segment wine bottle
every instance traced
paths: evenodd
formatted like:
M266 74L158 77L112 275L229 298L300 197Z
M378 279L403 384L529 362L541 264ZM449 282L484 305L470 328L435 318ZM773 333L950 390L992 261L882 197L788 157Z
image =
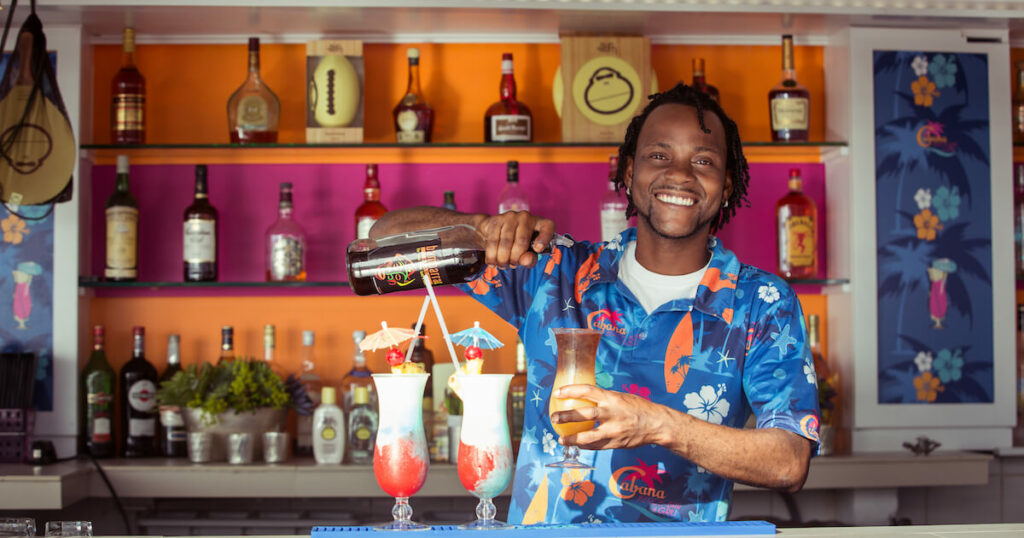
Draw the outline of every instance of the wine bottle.
M423 95L420 84L419 63L420 54L418 48L409 48L407 52L408 64L408 82L405 94L393 110L393 115L397 142L410 144L427 143L431 141L433 122L433 109L427 103Z
M137 202L129 190L129 161L127 155L118 155L115 191L108 199L105 210L106 228L106 259L104 275L107 280L116 281L135 281L138 276L138 237L139 211Z
M441 207L452 211L456 211L457 209L454 197L454 191L446 191L442 194L444 195L443 202Z
M376 221L384 215L387 211L386 207L380 202L380 186L378 176L378 168L376 164L367 164L366 169L366 175L363 189L364 201L357 209L355 213L356 239L368 238L370 230Z
M776 209L777 223L778 274L787 279L799 279L816 278L818 271L817 234L817 213L814 201L802 192L802 183L799 169L790 169L789 192L778 201Z
M81 423L82 433L82 447L95 458L107 458L115 456L115 444L113 434L114 399L116 374L106 358L104 340L105 333L103 325L96 325L93 329L93 350L87 363L81 374L81 391L83 419Z
M265 240L266 258L266 273L268 281L305 281L307 276L306 267L306 235L304 230L293 217L292 186L290 182L280 183L280 193L277 219L266 232Z
M121 452L122 457L129 458L151 457L157 455L156 438L156 395L157 371L145 357L144 346L145 328L137 326L133 328L133 347L132 358L120 370L121 402L121 426L124 433L124 441Z
M187 433L182 411L179 406L161 405L159 409L161 432L161 445L163 457L185 457L187 453ZM180 360L180 335L172 334L168 336L167 365L159 380L161 385L173 378L176 373L182 371Z
M183 247L184 281L191 282L216 281L218 277L217 250L217 210L213 207L208 198L207 169L206 165L197 165L195 171L194 201L184 212Z
M128 27L123 29L123 41L122 66L112 81L111 126L112 144L144 144L146 127L145 120L145 79L135 65L135 29Z
M248 47L248 75L244 82L230 97L227 104L228 123L231 143L277 143L280 112L280 101L276 95L260 77L260 47L259 38L249 38Z
M315 340L315 331L307 330L302 332L301 372L298 378L312 402L314 409L320 405L322 384L320 376L316 372L316 359L314 350ZM299 456L313 456L313 416L300 414L297 416L295 454Z
M512 446L515 459L517 456L524 426L528 384L526 355L524 345L521 340L517 340L516 353L516 370L509 387L509 421Z
M798 142L808 140L810 109L810 93L805 87L797 82L794 63L793 36L788 34L783 36L782 81L770 90L768 97L770 113L772 141Z
M508 211L529 211L530 207L529 200L519 184L519 165L518 161L507 161L506 176L507 180L505 185L498 198L498 213L504 213Z
M600 200L600 211L601 241L611 241L629 226L626 214L628 204L626 199L618 190L615 182L618 166L618 155L611 155L609 159L609 164L607 188Z
M705 60L702 58L694 58L692 61L692 86L699 91L709 95L715 102L720 102L719 92L716 87L707 83L705 72Z
M484 142L532 142L532 115L528 107L516 99L516 84L513 71L513 53L503 53L501 67L502 75L499 87L499 100L491 105L486 111L484 121Z

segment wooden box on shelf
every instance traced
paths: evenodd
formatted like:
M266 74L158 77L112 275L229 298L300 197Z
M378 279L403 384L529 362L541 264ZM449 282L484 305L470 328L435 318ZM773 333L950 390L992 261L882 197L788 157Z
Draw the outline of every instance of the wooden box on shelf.
M359 143L363 141L363 90L365 79L362 41L352 40L319 40L307 43L306 71L307 75L306 139L307 143Z

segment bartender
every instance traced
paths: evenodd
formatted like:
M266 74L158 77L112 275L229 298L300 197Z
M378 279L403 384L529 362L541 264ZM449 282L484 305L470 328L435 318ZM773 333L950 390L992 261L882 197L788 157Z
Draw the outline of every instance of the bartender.
M525 420L508 520L516 524L663 521L723 521L728 517L734 482L792 492L801 489L818 442L818 413L816 381L801 306L795 293L780 277L742 263L714 235L746 201L749 172L736 125L712 99L691 87L681 84L653 97L642 113L631 121L619 153L618 183L628 197L627 216L637 215L637 225L608 243L579 242L541 254L556 230L552 221L523 211L497 215L465 214L423 206L389 213L370 232L373 237L452 224L472 224L486 239L486 271L463 289L518 329L529 359ZM604 332L596 360L596 385L568 385L553 396L589 400L597 406L547 414L556 367L554 327L596 328ZM561 460L562 445L581 447L580 459L594 470L547 468L546 464ZM596 420L594 429L559 438L550 424ZM757 418L755 429L743 429L751 413Z

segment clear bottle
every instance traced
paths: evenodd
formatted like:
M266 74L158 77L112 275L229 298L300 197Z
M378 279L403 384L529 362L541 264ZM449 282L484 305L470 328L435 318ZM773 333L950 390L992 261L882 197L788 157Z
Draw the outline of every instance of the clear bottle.
M1014 227L1015 249L1015 274L1018 279L1024 278L1024 164L1018 164L1016 168L1014 200Z
M353 406L351 411L347 413L349 417L348 422L349 439L348 444L348 461L354 464L364 465L373 463L373 455L378 424L378 413L375 405L371 404L368 386L356 386L353 391Z
M221 330L221 348L218 363L229 362L235 360L236 357L233 344L233 326L223 326Z
M444 200L441 207L452 211L457 211L457 209L454 197L454 191L444 191Z
M96 325L93 329L93 350L87 363L81 374L81 403L82 419L81 423L82 447L95 458L107 458L115 456L115 446L113 424L114 416L114 403L116 384L116 374L107 359L104 347L105 331L103 325Z
M280 186L280 193L277 219L266 232L265 246L266 256L266 271L267 281L305 281L307 277L306 264L306 234L303 228L293 217L292 186L291 182L282 182Z
M187 432L182 411L179 406L161 405L159 409L162 455L166 457L187 457ZM160 378L160 383L162 384L172 379L176 373L182 371L180 360L180 335L172 334L168 336L167 355L167 366Z
M145 119L145 79L141 74L135 64L135 29L128 27L123 29L123 43L122 66L112 81L111 126L112 144L138 145L145 143L146 124Z
M370 230L376 221L384 215L387 211L386 207L380 202L380 185L378 175L378 166L374 164L366 164L366 175L363 189L364 201L357 209L355 213L356 239L368 238Z
M218 213L209 200L206 165L197 165L195 170L194 202L184 211L183 244L184 281L191 282L216 281L218 277L217 252L217 229Z
M277 143L278 126L280 115L280 100L261 78L260 73L259 38L249 38L248 49L248 76L242 84L231 96L226 104L231 143Z
M158 378L156 368L145 358L144 347L145 328L137 326L133 328L133 347L132 358L120 370L121 403L121 426L124 437L121 453L122 457L131 458L153 457L157 454L156 437L156 385Z
M793 37L787 34L782 37L783 52L782 61L782 81L771 89L768 96L770 112L771 137L773 142L804 142L808 140L809 132L810 102L810 94L806 87L797 82L796 78L794 60Z
M776 205L777 227L778 274L787 279L803 279L816 278L818 271L817 230L817 214L815 202L802 192L801 170L795 168L790 170L789 191Z
M521 340L517 340L516 353L516 371L510 383L509 392L509 418L510 432L514 457L517 457L525 420L525 411L528 388L527 363L524 344Z
M419 63L420 53L418 48L409 48L407 52L408 62L408 82L405 94L393 110L393 115L397 142L412 144L429 143L431 139L433 123L433 109L427 103L422 92L420 82Z
M297 378L306 391L312 402L314 408L320 405L322 383L320 377L316 372L315 341L315 331L307 330L302 332L301 372ZM313 456L313 416L298 414L296 428L296 439L295 454L299 456Z
M626 216L626 211L628 204L625 196L618 191L615 181L618 165L618 155L611 155L609 159L609 165L607 189L600 199L600 209L601 241L610 241L616 237L629 226Z
M702 58L694 58L692 61L692 69L693 73L692 82L692 86L703 93L708 94L715 102L720 102L719 92L716 87L707 83L705 72L705 60Z
M518 161L507 161L506 175L507 181L498 198L498 214L510 211L529 211L530 207L529 200L519 184L519 165Z
M311 442L314 459L319 464L341 464L345 449L345 423L343 413L337 405L336 389L332 387L322 387L320 402L312 417L312 435Z
M532 142L532 115L528 107L516 98L516 84L513 71L513 53L503 53L501 65L502 76L499 88L499 100L491 105L486 111L484 121L484 142Z
M1017 143L1024 142L1024 62L1019 62L1016 64L1017 70L1017 88L1012 99L1013 113L1013 142Z
M115 191L108 199L105 210L106 230L106 258L104 276L106 280L117 281L133 281L138 279L138 263L139 241L138 231L139 217L138 203L129 190L129 160L127 155L118 155Z
M371 371L366 364L366 358L359 346L360 342L366 337L366 331L358 330L353 332L354 349L352 369L342 378L341 387L343 409L346 414L351 414L354 403L354 391L360 387L366 387L372 409L377 410L377 399Z

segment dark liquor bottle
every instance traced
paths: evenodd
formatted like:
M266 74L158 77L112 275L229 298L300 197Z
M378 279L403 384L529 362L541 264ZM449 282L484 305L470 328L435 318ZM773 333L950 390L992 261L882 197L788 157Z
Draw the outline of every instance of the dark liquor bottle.
M158 378L156 369L146 360L144 350L144 327L133 327L133 357L120 370L121 403L121 426L124 433L124 441L121 452L122 457L131 458L151 457L157 455L156 438L156 383Z
M719 90L714 86L707 83L705 72L705 60L702 58L694 58L692 61L692 69L693 73L692 82L692 86L698 90L709 95L715 102L720 102Z
M1012 431L1012 440L1013 446L1017 447L1024 446L1024 305L1018 305L1017 342L1016 364L1017 366L1017 389L1016 394L1017 408L1017 421L1015 426Z
M81 374L81 386L83 419L81 424L82 432L82 447L95 458L107 458L115 456L115 444L113 434L113 423L116 374L108 362L104 348L104 326L97 325L93 329L93 350L87 363Z
M430 143L433 124L433 109L426 102L420 86L419 61L419 49L410 47L407 52L408 60L408 83L406 93L393 110L393 114L396 133L396 142L409 144Z
M195 171L194 202L184 211L183 244L184 281L192 282L216 281L218 277L217 254L217 211L211 204L208 197L207 170L206 165L197 165Z
M834 451L835 437L835 427L838 422L839 412L839 401L836 384L837 380L833 375L832 370L822 350L820 335L820 319L818 315L809 315L808 320L808 345L811 352L814 371L817 379L820 413L820 448L819 455L829 455Z
M527 370L527 364L524 345L519 339L516 349L516 371L510 383L509 392L509 415L510 432L514 457L517 457L524 425L528 383Z
M259 38L249 38L248 52L248 76L242 84L231 96L226 104L231 143L277 143L280 112L280 100L260 77Z
M221 330L221 348L218 363L229 362L235 360L236 356L233 347L233 326L223 326Z
M108 199L105 210L106 228L106 258L104 275L107 280L118 281L135 281L138 276L138 228L139 212L137 202L129 190L129 163L127 155L118 155L117 160L117 171L115 191Z
M500 99L487 109L484 120L484 142L532 142L532 115L528 107L516 99L516 84L513 72L513 55L509 53L503 53L501 62L502 76L499 88Z
M302 332L301 371L297 378L312 402L314 409L320 405L323 385L321 378L316 372L315 337L314 331L306 330ZM314 429L312 409L309 414L298 414L296 422L296 435L294 451L295 455L307 457L313 455L313 437Z
M802 183L799 169L790 169L789 192L779 200L776 207L777 223L778 274L787 279L799 279L816 278L818 270L817 233L817 213L814 201L802 192Z
M794 64L793 43L792 35L783 35L782 81L769 92L769 102L771 125L772 141L799 142L808 140L810 109L810 93L806 88L797 82Z
M442 194L444 195L444 199L443 203L441 207L453 211L457 210L456 204L454 198L454 191L446 191Z
M1016 66L1018 70L1017 73L1017 87L1012 100L1013 110L1013 140L1015 143L1024 142L1024 62L1018 62Z
M278 218L267 231L265 237L266 267L267 281L305 281L307 276L306 267L306 235L303 228L293 217L292 183L286 182L280 184L280 190Z
M386 207L380 202L380 185L378 177L378 168L376 164L367 164L366 169L366 175L363 189L364 201L357 209L355 213L356 239L368 238L370 230L376 221L384 215L387 211Z
M135 45L135 32L133 28L124 28L123 33L123 43L122 66L112 81L111 126L113 144L145 144L145 80L137 68L134 61Z
M434 364L434 354L425 346L425 324L421 324L418 335L410 345L414 347L410 356L410 361L416 363L423 364L426 372L432 372ZM433 410L433 388L429 382L424 390L423 403L423 409L425 414L432 416ZM415 324L411 327L415 330Z
M187 447L186 442L187 436L186 427L181 408L177 406L159 405L161 449L162 455L166 457L183 457L187 455ZM160 378L161 384L170 380L178 372L182 371L180 360L180 335L173 334L168 336L167 366Z
M1014 202L1014 226L1015 248L1015 274L1018 279L1024 278L1024 164L1017 164L1016 168Z

